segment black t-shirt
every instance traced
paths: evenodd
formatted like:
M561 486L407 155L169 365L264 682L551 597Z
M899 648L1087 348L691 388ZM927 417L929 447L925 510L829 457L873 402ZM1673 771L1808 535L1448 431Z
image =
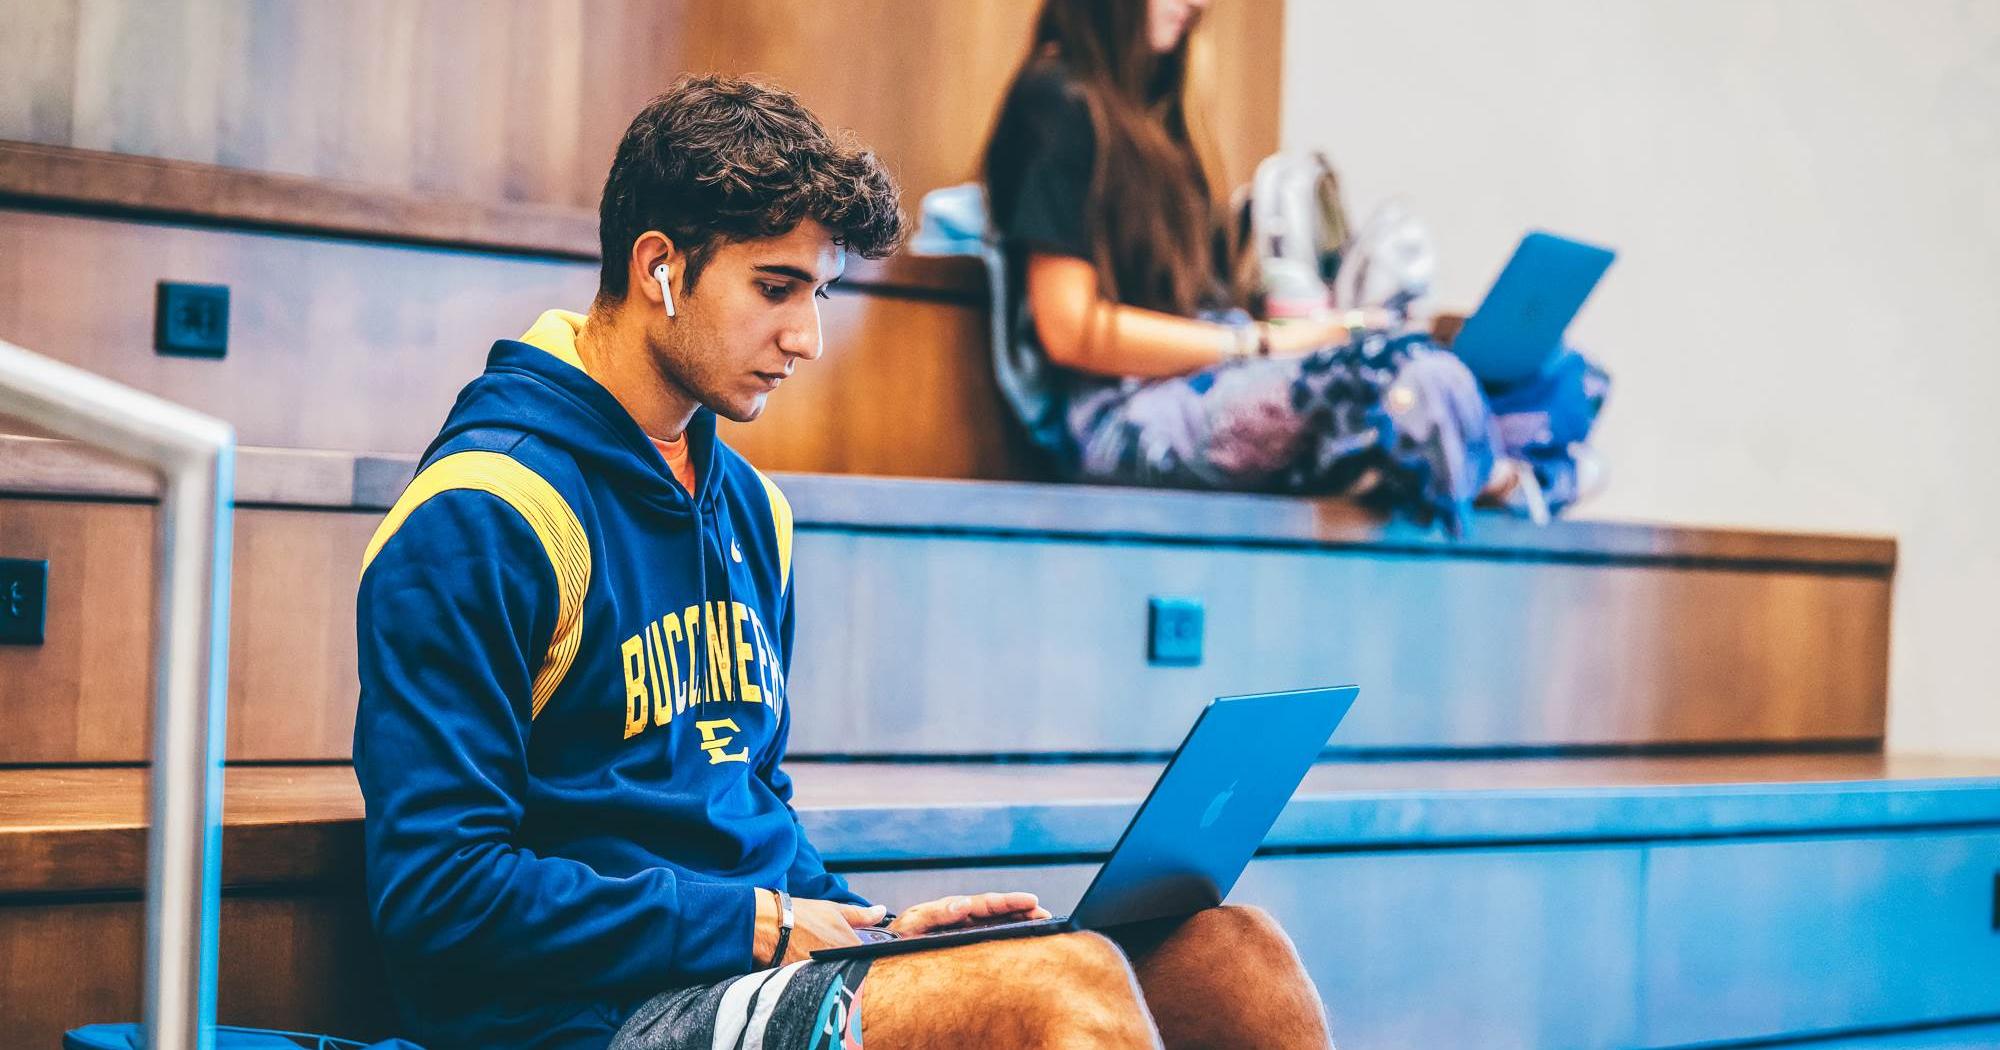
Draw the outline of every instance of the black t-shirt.
M1032 62L1019 76L1002 107L988 156L987 187L993 222L1014 269L1024 270L1027 254L1037 251L1094 260L1093 225L1088 211L1095 160L1096 133L1082 88L1058 58L1046 57ZM1201 297L1200 310L1217 312L1232 307L1226 286L1217 278ZM1124 261L1112 259L1117 287L1131 290L1151 285L1153 274L1126 271ZM1219 275L1229 270L1229 244L1220 226L1212 231L1212 271ZM1105 207L1116 207L1116 187L1105 187Z
M1095 133L1083 91L1057 62L1045 59L1032 64L1019 76L1002 108L988 156L987 184L992 217L1011 262L1024 266L1028 252L1037 251L1092 259L1091 227L1086 212L1095 154Z

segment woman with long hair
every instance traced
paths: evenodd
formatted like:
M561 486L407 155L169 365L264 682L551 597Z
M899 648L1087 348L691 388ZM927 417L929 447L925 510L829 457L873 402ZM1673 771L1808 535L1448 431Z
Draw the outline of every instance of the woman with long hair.
M1456 528L1477 496L1502 497L1528 472L1505 454L1478 384L1455 357L1379 310L1347 311L1273 325L1250 319L1225 279L1233 244L1188 111L1189 42L1209 0L1044 0L1029 53L1010 88L985 152L984 173L989 203L1007 260L1012 360L1025 375L1005 378L1035 391L1024 421L1033 439L1076 479L1109 483L1320 494L1367 494Z

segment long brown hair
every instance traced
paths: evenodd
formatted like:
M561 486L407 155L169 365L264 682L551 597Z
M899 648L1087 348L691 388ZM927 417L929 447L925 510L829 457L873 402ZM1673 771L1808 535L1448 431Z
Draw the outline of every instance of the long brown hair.
M1212 249L1216 218L1214 193L1190 127L1187 98L1189 50L1201 16L1193 18L1172 52L1155 54L1148 35L1148 0L1044 0L1023 70L1053 58L1078 83L1087 102L1095 134L1095 156L1086 212L1101 287L1108 299L1189 316L1206 303L1217 283ZM990 138L985 166L990 172L994 162Z

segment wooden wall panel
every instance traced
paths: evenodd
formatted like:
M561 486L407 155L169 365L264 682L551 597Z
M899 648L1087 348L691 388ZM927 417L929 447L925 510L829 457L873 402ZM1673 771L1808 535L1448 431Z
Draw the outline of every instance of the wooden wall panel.
M1263 858L1251 864L1228 899L1264 907L1285 925L1322 994L1336 1039L1356 1047L1480 1047L1489 1050L1577 1050L1632 1046L1639 1000L1637 922L1641 850L1627 848L1438 851Z
M1016 479L1032 475L1031 456L995 384L987 341L985 308L922 300L838 294L822 305L825 351L821 360L805 364L770 398L765 414L752 424L723 423L722 437L763 470L980 479Z
M799 627L793 681L812 684L796 708L792 747L798 753L1172 750L1198 707L1215 695L1359 682L1364 692L1332 743L1337 747L1535 747L1565 745L1879 739L1884 729L1890 582L1861 576L1422 557L1392 554L814 531L798 539ZM1154 667L1146 661L1147 601L1157 594L1205 602L1205 661L1196 668Z
M145 761L151 706L151 636L154 508L145 505L0 499L0 556L50 560L48 640L40 647L0 646L0 716L11 728L0 739L0 763ZM232 759L345 759L350 755L355 701L354 600L361 554L380 514L239 509L233 570L228 757Z
M231 705L227 754L242 759L350 758L358 684L355 650L355 602L362 553L379 523L381 514L259 509L239 511L232 595Z
M0 7L0 38L28 40L24 75L0 85L0 137L366 184L414 193L594 206L618 136L635 111L665 83L688 12L686 3L631 0L431 0L327 5L301 0L213 0L179 4L26 0Z
M1646 997L1641 1038L1647 1046L1683 1045L1875 1026L1910 1025L2000 1013L2000 937L1994 929L2000 833L1989 831L1857 838L1663 845L1648 850L1642 938Z
M15 211L0 212L0 337L233 422L243 444L418 453L435 433L459 388L479 371L493 339L518 335L550 305L586 305L596 289L595 268L584 264ZM230 285L230 350L222 360L163 356L153 351L155 285L162 280Z
M394 1011L364 905L357 893L293 889L282 895L225 896L221 911L217 1017L220 1023L328 1033L370 1040L396 1034ZM10 1047L58 1048L64 1030L89 1023L138 1021L141 1014L144 905L139 900L80 903L0 903L0 1029Z
M22 42L20 72L0 83L0 138L183 160L373 185L403 192L594 207L618 137L639 107L685 69L759 74L797 91L827 122L851 128L890 162L911 195L970 177L1007 78L1023 56L1037 4L1020 0L852 0L833 14L816 0L668 0L509 0L425 0L327 5L301 0L220 0L172 5L74 0L16 0L0 7L0 39ZM1211 11L1211 108L1228 169L1239 182L1277 142L1283 0L1234 0Z
M1365 690L1333 745L1357 748L1460 748L1880 740L1884 724L1889 581L1854 575L1531 562L1391 554L808 531L799 540L800 618L794 680L803 683L791 747L802 754L1171 750L1200 704L1214 695L1356 680ZM52 558L50 642L41 648L0 647L0 712L16 728L0 738L0 762L139 760L144 754L151 510L114 503L0 500L0 555ZM347 757L355 692L352 629L355 570L377 513L251 509L238 513L232 644L231 757L279 760ZM1146 599L1156 594L1200 598L1207 606L1206 662L1198 668L1150 667L1145 661Z
M0 557L47 559L50 563L45 641L41 646L0 645L0 725L0 762L134 760L146 753L150 722L152 575L155 513L151 507L131 504L65 504L0 498Z
M435 435L459 389L479 372L493 339L517 336L549 306L586 309L597 285L591 263L0 210L0 337L229 420L243 444L415 454ZM1026 454L1013 440L987 357L984 307L941 300L842 293L822 304L826 351L773 398L765 416L751 427L731 427L728 439L766 469L977 478L1018 478L1027 474ZM231 348L223 360L162 356L152 350L155 284L165 278L231 286ZM80 295L76 274L91 276Z

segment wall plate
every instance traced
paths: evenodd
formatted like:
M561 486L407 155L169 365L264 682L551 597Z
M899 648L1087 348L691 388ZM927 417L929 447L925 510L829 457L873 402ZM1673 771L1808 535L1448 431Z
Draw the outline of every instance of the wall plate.
M0 559L0 644L41 645L44 640L47 592L48 564L47 560Z
M1149 599L1148 662L1154 665L1190 667L1199 665L1202 661L1204 622L1204 607L1199 599L1154 596Z
M220 358L226 355L229 320L229 289L227 285L182 283L162 281L157 286L156 307L155 348L160 354Z

